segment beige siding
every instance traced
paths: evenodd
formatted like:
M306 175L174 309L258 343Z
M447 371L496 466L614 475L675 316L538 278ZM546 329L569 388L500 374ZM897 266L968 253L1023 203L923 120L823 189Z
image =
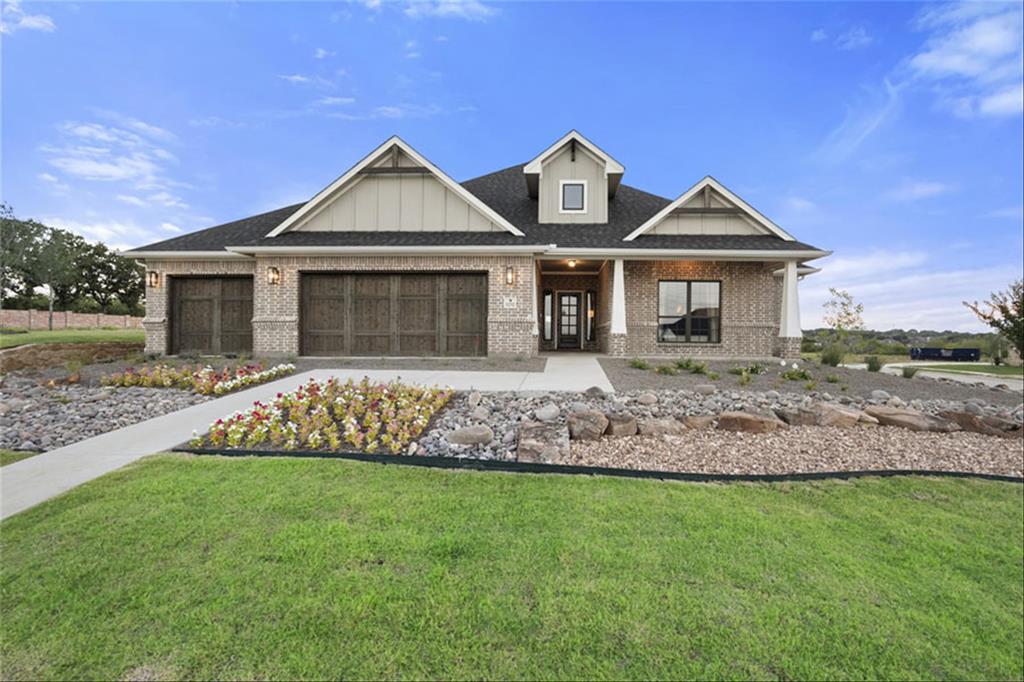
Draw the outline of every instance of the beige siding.
M728 215L674 215L670 214L650 230L647 234L688 235L748 235L769 234L769 232L746 216ZM735 208L725 198L711 190L709 208ZM699 208L704 206L704 198L701 192L684 204L685 208Z
M321 208L318 212L296 227L296 231L501 231L502 229L431 175L423 174L368 176L356 179Z
M569 145L553 156L543 165L540 181L538 200L539 208L539 223L568 223L572 224L593 223L608 223L608 187L604 163L593 156L580 145L576 146L575 163L571 158ZM561 180L587 180L587 213L573 214L564 214L559 212L561 199L560 184Z

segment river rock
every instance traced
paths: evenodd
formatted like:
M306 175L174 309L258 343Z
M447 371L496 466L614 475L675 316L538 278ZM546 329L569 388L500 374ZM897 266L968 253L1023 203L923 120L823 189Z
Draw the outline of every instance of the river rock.
M632 436L636 434L638 429L637 419L631 414L627 413L607 413L608 425L606 434L610 436Z
M449 443L468 446L475 445L483 445L489 443L494 440L493 432L490 427L483 425L475 425L457 429L448 433L445 437Z
M776 417L744 412L729 411L721 413L718 417L718 428L722 430L746 432L751 433L763 433L772 432L782 428L786 428L787 424Z
M646 419L638 421L638 433L641 435L681 435L685 433L686 429L685 425L681 422L673 418L657 418L655 419Z
M865 412L879 421L884 426L897 426L915 431L946 432L961 430L957 424L941 417L908 409L877 405L870 405L865 408Z
M522 424L519 428L518 441L516 452L516 461L531 463L544 463L551 464L566 461L570 454L569 434L568 429L564 426L547 422L530 421Z
M570 438L580 440L599 440L609 425L609 420L601 411L588 409L575 411L570 414L567 420Z
M535 418L540 421L545 422L553 421L558 418L560 411L557 405L552 403L548 403L538 408L534 412Z

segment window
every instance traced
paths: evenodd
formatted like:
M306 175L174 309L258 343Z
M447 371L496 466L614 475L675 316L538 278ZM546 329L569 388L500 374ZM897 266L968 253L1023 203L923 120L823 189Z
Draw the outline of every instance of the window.
M543 340L548 341L553 339L553 292L546 289L543 293Z
M658 322L658 341L666 343L720 343L720 303L721 299L720 282L692 281L659 281Z
M596 292L589 290L586 293L586 341L595 341L596 321Z
M560 182L561 198L560 213L586 213L586 180L563 180Z

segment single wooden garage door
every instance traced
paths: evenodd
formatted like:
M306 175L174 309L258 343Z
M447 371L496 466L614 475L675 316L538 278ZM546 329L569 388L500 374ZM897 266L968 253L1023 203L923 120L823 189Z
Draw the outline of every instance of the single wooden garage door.
M302 275L301 298L302 354L309 356L486 356L487 274L317 274Z
M253 277L175 277L171 279L172 295L171 321L172 329L170 349L171 354L191 353L204 354L249 353L252 349Z

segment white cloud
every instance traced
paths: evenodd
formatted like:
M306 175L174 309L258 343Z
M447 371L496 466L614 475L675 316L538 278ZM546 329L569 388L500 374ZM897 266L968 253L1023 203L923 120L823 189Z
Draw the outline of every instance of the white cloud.
M815 203L807 199L797 196L790 196L785 199L785 206L793 211L802 212L807 212L816 209L817 207Z
M314 53L314 59L324 59L330 57L335 56L335 52L327 50L328 49L317 47Z
M837 37L835 43L838 48L842 50L852 50L866 47L874 42L873 37L869 35L866 29L862 26L857 26L851 28Z
M61 181L58 177L46 172L37 174L37 178L51 187L56 193L61 194L66 190L70 189L69 185Z
M308 77L300 74L292 74L290 75L279 75L278 78L285 80L291 83L298 84L303 84L308 83L312 80Z
M143 228L133 221L110 220L88 221L51 216L40 218L41 223L74 232L93 242L103 242L108 246L117 250L124 250L153 241L155 236L159 234L155 230Z
M149 205L142 199L136 196L119 194L115 196L115 200L137 207L145 207Z
M164 207L184 210L190 207L178 197L165 191L161 191L148 196L147 198L149 202Z
M411 59L417 59L422 56L418 49L418 42L415 40L410 40L405 43L406 54L406 58Z
M162 230L174 233L181 233L182 229L176 225L172 223L167 222L163 222L160 226Z
M448 37L444 35L438 35L434 37L435 42L446 42L448 41Z
M890 190L885 193L886 198L897 201L915 201L940 195L953 191L954 187L944 183L932 181L917 181L909 180Z
M816 151L814 155L827 162L836 163L846 160L856 152L864 142L872 136L899 111L902 86L893 85L889 80L883 80L884 90L868 90L866 96L856 107L848 107L847 115L842 123L830 132L825 140Z
M483 21L495 15L498 10L482 3L477 0L415 0L407 5L404 13L411 18L423 18L427 17L444 18L455 18L476 21Z
M64 150L66 155L50 159L50 164L70 175L89 180L113 181L122 180L143 180L154 177L159 167L143 154L133 154L126 156L121 156L108 160L100 159L86 147L69 147Z
M56 26L51 17L44 14L38 14L30 15L25 13L19 0L6 0L3 4L2 14L0 14L0 33L9 35L21 30L32 30L46 32L53 32Z
M328 106L347 105L356 102L355 98L349 97L328 96L317 99L313 104L317 106Z
M815 30L811 33L810 40L815 43L825 41L828 36L825 30L820 28Z
M1024 112L1024 84L1017 84L1008 86L992 94L982 97L978 105L978 114L994 116L1018 115Z

